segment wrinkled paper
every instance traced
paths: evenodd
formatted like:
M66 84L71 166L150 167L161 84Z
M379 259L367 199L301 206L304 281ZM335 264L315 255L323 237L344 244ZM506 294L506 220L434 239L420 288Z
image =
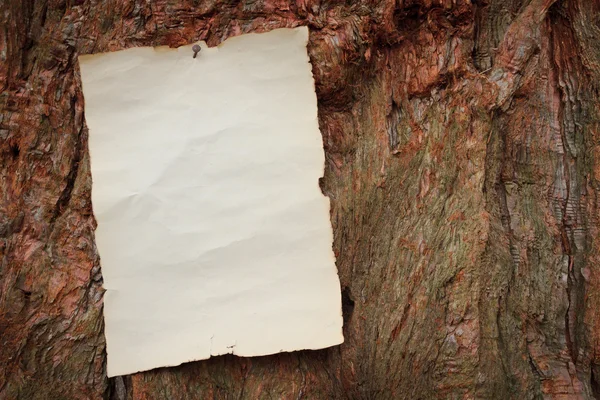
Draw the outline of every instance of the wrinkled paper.
M340 287L332 247L332 229L329 216L329 201L321 192L317 181L323 175L324 153L317 118L317 103L307 49L308 31L305 27L237 36L212 49L204 45L195 59L190 45L176 49L146 47L79 57L88 127L93 184L92 193L93 208L98 224L96 236L105 288L104 311L109 377L231 353L241 356L256 356L288 351L325 348L343 342Z

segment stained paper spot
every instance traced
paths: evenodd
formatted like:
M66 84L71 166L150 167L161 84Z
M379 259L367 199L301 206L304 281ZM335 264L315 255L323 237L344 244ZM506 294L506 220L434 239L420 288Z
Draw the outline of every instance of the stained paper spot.
M241 356L257 356L292 350L325 348L342 342L341 294L332 246L332 230L329 215L329 201L321 192L317 183L324 170L324 150L317 120L317 103L307 49L308 29L299 28L244 35L230 39L217 48L203 48L194 59L191 45L174 49L148 47L80 57L93 182L92 197L97 224L96 237L106 292L104 300L109 377L231 353Z

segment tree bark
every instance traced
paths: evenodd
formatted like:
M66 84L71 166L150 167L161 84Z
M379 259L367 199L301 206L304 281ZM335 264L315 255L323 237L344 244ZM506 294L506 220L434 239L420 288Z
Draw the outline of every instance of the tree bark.
M6 0L0 4L0 262L0 398L5 399L330 399L600 399L600 0L242 0ZM334 245L342 288L345 344L334 348L251 358L227 356L111 379L106 378L102 310L102 278L94 238L95 223L90 202L91 177L77 55L151 45L179 46L202 39L214 46L229 36L303 25L310 27L309 52L315 77L326 160L322 189L331 200Z

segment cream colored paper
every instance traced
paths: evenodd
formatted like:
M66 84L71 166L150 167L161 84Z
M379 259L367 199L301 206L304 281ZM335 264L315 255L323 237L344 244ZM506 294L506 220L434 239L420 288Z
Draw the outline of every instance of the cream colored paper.
M241 356L254 356L304 349L320 349L343 342L340 287L334 258L328 199L322 195L317 182L323 173L324 153L317 120L317 107L314 84L306 48L308 33L305 27L238 36L213 49L204 46L195 60L190 45L176 49L147 47L80 57L93 182L93 208L98 224L96 238L106 290L104 301L109 377L231 353Z

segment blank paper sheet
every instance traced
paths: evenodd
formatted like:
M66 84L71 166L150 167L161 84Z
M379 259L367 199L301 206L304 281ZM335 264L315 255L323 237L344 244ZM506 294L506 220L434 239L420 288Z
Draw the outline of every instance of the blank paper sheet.
M321 349L343 342L340 287L333 251L329 199L322 194L318 184L324 168L324 150L317 119L317 100L307 50L308 30L304 27L237 36L212 49L204 45L195 59L190 45L175 49L145 47L79 57L89 137L92 177L92 203L97 222L96 239L105 286L104 309L109 377L231 353L242 356L256 356L305 349Z

